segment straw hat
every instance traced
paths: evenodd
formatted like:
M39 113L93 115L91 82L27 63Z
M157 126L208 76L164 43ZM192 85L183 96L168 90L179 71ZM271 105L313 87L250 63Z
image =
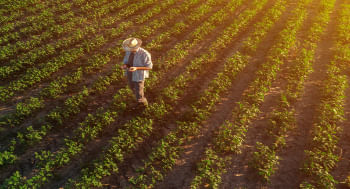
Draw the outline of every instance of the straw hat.
M140 39L136 38L129 38L125 40L124 40L122 45L125 51L131 51L136 50L141 46L142 42Z

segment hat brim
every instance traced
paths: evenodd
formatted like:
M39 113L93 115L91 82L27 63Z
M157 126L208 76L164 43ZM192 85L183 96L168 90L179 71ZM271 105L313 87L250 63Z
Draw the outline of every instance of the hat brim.
M135 38L137 41L138 42L136 46L132 47L128 46L128 45L133 38L129 38L125 40L124 39L122 46L125 51L132 51L136 50L141 47L142 41L140 39L136 38Z

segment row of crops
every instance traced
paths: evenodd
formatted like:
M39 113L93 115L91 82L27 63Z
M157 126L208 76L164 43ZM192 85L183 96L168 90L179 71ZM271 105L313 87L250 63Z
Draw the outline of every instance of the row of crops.
M235 158L245 155L256 184L273 187L274 177L284 176L277 171L284 160L280 157L282 153L289 150L289 139L293 132L305 132L298 130L298 104L306 94L305 85L313 72L325 75L322 84L318 86L320 94L310 132L299 169L301 179L295 181L299 188L335 188L342 184L350 187L350 172L334 175L339 161L350 161L349 157L343 156L338 151L345 147L339 145L345 124L347 97L350 56L350 3L345 0L218 0L145 0L141 1L119 0L67 0L49 1L39 0L11 1L0 2L0 141L0 188L165 188L169 187L194 188L225 188L233 168L238 163ZM143 110L135 111L133 93L127 86L123 71L119 67L125 55L120 43L127 37L137 37L143 40L143 47L152 54L153 69L145 84L149 106ZM253 123L264 113L263 107L273 85L283 76L284 81L280 91L265 119L268 123L263 128L266 137L253 139L254 147L252 151L245 151L247 140L252 140L246 135L254 135ZM179 161L183 160L187 148L201 140L206 140L199 148L199 155L190 155L192 167L190 176L180 181L177 186L169 186L169 180L174 180L172 173L179 170ZM324 70L313 70L314 65L319 64L318 52L331 27L335 27L331 52ZM234 93L238 98L221 110L224 99L228 98ZM218 112L227 115L213 125L209 120L216 119ZM243 83L243 93L238 91L237 83Z

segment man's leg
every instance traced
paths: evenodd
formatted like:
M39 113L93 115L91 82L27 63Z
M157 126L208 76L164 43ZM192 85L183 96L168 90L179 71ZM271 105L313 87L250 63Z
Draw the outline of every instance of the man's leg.
M127 72L127 81L130 88L136 97L136 93L135 84L132 80L132 72Z
M146 97L145 99L144 92L144 81L139 81L141 82L135 82L136 96L137 99L139 103L141 103L145 105L146 107L148 104Z

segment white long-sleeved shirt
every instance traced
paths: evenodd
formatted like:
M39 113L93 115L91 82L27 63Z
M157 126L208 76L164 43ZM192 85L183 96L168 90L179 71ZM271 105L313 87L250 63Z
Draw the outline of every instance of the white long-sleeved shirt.
M149 52L146 50L140 47L136 52L134 56L133 65L133 67L145 67L152 68L153 66L153 64L151 60L151 56ZM147 70L137 70L133 72L132 73L132 81L138 82L139 81L144 81L146 77L147 79L149 76L149 71ZM124 57L123 62L124 64L128 64L128 59L130 55L130 53L131 52L127 51ZM125 73L126 76L127 72L127 70Z

